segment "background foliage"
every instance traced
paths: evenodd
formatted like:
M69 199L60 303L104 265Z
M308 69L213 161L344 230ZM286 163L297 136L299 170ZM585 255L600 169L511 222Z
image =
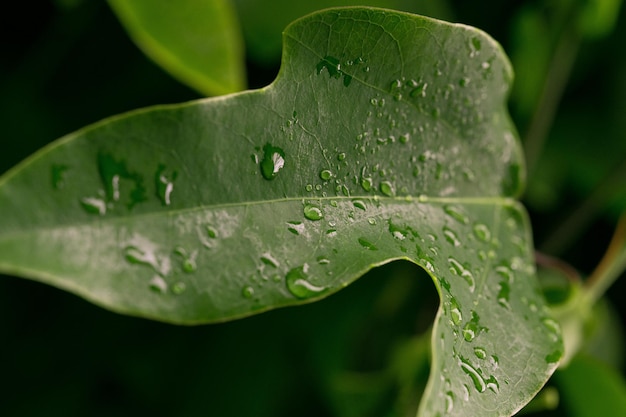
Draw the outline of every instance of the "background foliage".
M371 399L384 410L411 410L428 372L425 346L417 336L431 324L438 298L428 277L412 265L396 263L377 269L334 297L305 307L272 312L245 320L216 326L181 328L110 314L62 291L33 282L7 277L0 279L0 327L3 331L2 358L6 386L0 409L1 415L133 415L146 411L154 415L250 415L306 415L328 415L357 415L365 397ZM479 27L501 42L511 57L517 76L510 107L522 137L526 138L531 180L524 200L531 213L537 247L574 265L584 276L590 273L603 254L620 213L626 211L626 128L626 57L620 53L626 34L626 11L615 1L538 1L438 2L436 10L420 1L394 7ZM1 173L48 142L106 116L157 103L175 103L200 97L152 63L136 48L106 3L75 0L40 1L38 14L24 4L0 17L4 57L0 64L0 125L2 129ZM276 49L259 52L250 39L279 35L273 29L313 9L278 12L269 17L249 12L264 2L237 0L247 51L248 86L261 87L272 81L278 68ZM599 355L613 368L623 369L624 353L617 341L609 341L618 351ZM622 278L607 292L624 318L624 305L618 302L626 287ZM338 379L327 380L328 368L352 370ZM572 415L565 400L551 415ZM333 322L331 332L320 325ZM609 331L615 338L619 324ZM326 1L324 6L347 3Z

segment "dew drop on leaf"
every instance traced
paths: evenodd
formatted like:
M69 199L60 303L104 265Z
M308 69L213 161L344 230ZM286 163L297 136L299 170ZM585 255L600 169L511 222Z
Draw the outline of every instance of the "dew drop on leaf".
M487 242L491 239L491 235L490 231L486 225L478 223L478 224L474 225L473 230L474 234L478 240L485 242Z
M285 277L287 287L290 293L297 298L302 299L310 298L319 294L327 288L320 286L316 286L308 281L309 278L307 274L308 270L308 264L304 264L303 266L297 267L290 270Z
M253 297L254 293L254 288L250 287L252 286L247 286L242 289L242 296L247 299L251 299Z
M453 219L462 224L467 224L469 221L468 217L465 215L459 207L452 205L445 205L443 208L444 212Z
M361 185L364 191L368 192L371 191L373 183L372 179L370 178L363 178L361 181Z
M273 180L278 174L280 170L284 167L285 161L285 153L281 148L273 146L269 143L263 146L263 158L260 164L261 173L263 177L267 180Z
M153 291L160 293L163 293L167 292L167 284L163 278L161 276L155 275L151 280L149 284L149 288Z
M178 295L182 294L186 289L186 284L183 282L179 281L172 285L172 286L171 290L173 294Z
M265 253L261 256L260 260L261 260L263 264L276 268L279 267L280 264L277 259L273 257L270 253Z
M452 322L456 325L459 325L462 321L463 319L461 311L459 306L458 303L455 298L451 298L450 303L450 313ZM442 285L443 287L443 282ZM448 287L449 289L449 284Z
M446 413L451 413L454 407L454 395L452 391L447 391L445 397L446 409Z
M380 183L380 190L382 194L389 197L393 197L395 191L393 186L390 182L386 181L384 181Z
M470 342L474 340L481 332L487 329L479 325L479 316L475 311L471 311L471 319L467 322L463 328L463 336L465 341Z
M472 273L459 262L455 258L449 257L448 261L451 267L451 271L456 275L458 275L465 279L468 284L470 288L470 292L474 293L475 285L475 281Z
M373 244L373 243L366 239L362 237L358 238L358 242L364 249L375 251L379 249Z
M331 171L326 169L327 170L322 170L319 175L322 180L326 181L332 178L332 173Z
M93 197L87 197L80 200L81 207L88 213L93 214L105 215L107 210L107 206L106 202L102 199Z
M354 207L364 211L367 210L367 206L366 203L362 200L354 200L353 203Z
M65 177L66 173L69 168L68 166L60 164L54 164L51 168L51 180L53 188L57 190L62 189L65 185Z
M447 227L444 227L442 231L447 242L451 244L456 247L460 246L461 242L459 241L458 237L454 231Z
M296 235L299 235L304 232L305 228L304 224L301 222L294 221L292 222L287 222L287 225L288 231Z
M206 226L206 232L208 237L212 239L213 239L217 238L218 234L216 230L210 226Z
M317 221L323 219L324 215L320 207L317 206L312 204L306 204L303 209L304 216L309 220L313 221Z
M475 349L474 347L474 353L477 358L481 359L485 359L487 355L485 349L484 349L480 347L476 347Z
M509 299L510 295L510 286L508 282L506 281L500 281L499 286L499 290L497 298L498 300L498 304L502 306L503 307L510 309Z
M155 180L157 196L158 196L164 206L169 206L171 203L171 195L174 189L174 182L178 176L176 170L169 175L166 174L166 166L161 164L160 164L155 174Z

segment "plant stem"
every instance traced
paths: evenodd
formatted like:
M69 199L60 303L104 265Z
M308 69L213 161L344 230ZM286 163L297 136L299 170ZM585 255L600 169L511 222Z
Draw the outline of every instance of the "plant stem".
M614 234L607 250L602 259L590 277L585 283L587 291L587 296L592 304L597 301L626 268L626 213L623 213L619 221Z
M542 252L549 253L553 255L557 255L561 253L576 240L576 238L589 223L598 209L610 198L614 195L614 191L622 189L626 175L626 158L611 170L598 185L591 195L559 224L550 235L540 246Z

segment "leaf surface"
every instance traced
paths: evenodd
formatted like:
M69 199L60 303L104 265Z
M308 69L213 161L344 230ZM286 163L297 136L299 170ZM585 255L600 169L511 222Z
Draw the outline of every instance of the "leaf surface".
M510 416L530 400L552 373L563 351L557 323L551 319L538 290L532 262L528 221L522 207L514 200L523 182L522 156L504 103L513 77L510 66L499 45L479 30L403 13L368 8L332 9L303 18L286 28L283 66L277 80L267 88L225 97L142 110L111 118L60 139L0 178L0 271L35 279L69 290L111 310L170 322L191 324L222 321L323 298L346 286L372 267L403 258L422 266L432 277L442 301L433 329L432 373L419 412L425 416Z
M179 0L174 2L166 0L108 0L111 6L135 42L148 56L182 82L206 95L219 95L244 90L245 84L243 46L236 17L229 2L225 0Z

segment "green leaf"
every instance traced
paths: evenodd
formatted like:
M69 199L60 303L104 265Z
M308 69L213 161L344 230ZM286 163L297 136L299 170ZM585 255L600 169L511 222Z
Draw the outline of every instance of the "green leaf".
M421 405L421 415L510 416L532 398L554 370L563 351L558 325L551 319L539 291L534 272L528 221L523 208L512 198L520 193L523 176L522 155L504 104L513 78L509 63L497 42L474 28L381 9L355 8L330 10L305 17L285 29L283 66L277 80L266 89L178 105L155 107L108 119L60 139L0 178L0 271L42 281L73 292L114 311L176 323L219 322L323 298L346 286L373 267L401 258L417 263L431 275L442 300L433 329L432 374Z
M626 415L626 384L620 374L603 363L583 355L578 355L565 370L559 370L555 375L556 382L561 392L562 398L569 415L576 417L590 417L602 415Z
M166 0L108 0L111 6L135 42L148 56L182 82L206 95L220 95L243 90L245 85L243 46L236 17L228 0L180 0L175 2Z

